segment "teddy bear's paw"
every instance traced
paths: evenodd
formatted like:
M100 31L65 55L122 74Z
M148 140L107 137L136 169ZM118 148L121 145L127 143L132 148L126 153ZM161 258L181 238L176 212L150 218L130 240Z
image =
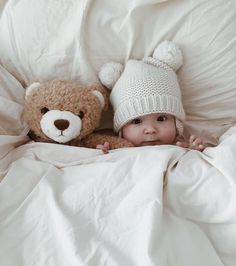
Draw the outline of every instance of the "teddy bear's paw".
M117 141L115 143L111 143L111 149L123 148L128 147L134 147L134 145L130 142L122 138L117 138Z

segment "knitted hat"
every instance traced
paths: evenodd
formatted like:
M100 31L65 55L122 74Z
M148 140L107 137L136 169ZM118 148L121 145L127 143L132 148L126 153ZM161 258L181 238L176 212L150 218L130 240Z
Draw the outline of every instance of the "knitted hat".
M111 62L103 66L99 74L100 81L107 87L112 89L110 100L114 110L114 129L117 133L129 121L137 117L153 113L165 113L170 114L176 117L176 127L179 135L181 135L183 131L182 121L185 121L185 114L182 103L180 88L177 77L176 72L183 63L183 59L181 51L177 45L169 41L165 41L158 45L154 51L153 57L149 57L140 61L136 60L130 60L126 63L125 68L119 63Z

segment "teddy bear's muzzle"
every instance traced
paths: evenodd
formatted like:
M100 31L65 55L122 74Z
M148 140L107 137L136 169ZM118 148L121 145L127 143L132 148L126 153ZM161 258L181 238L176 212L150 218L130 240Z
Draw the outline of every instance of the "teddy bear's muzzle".
M82 124L81 118L68 111L52 110L44 114L40 122L41 129L44 134L49 138L59 143L66 143L72 140L80 135Z

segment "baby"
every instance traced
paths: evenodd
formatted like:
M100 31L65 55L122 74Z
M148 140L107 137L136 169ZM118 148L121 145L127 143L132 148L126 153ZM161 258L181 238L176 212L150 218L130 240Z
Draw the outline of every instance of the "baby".
M141 146L173 144L181 147L203 151L205 146L201 138L191 135L188 141L183 141L182 135L183 131L183 123L185 119L185 113L183 108L180 88L176 72L183 63L182 53L179 47L173 42L165 41L158 45L153 54L153 57L149 57L140 61L136 60L128 60L124 70L121 64L112 62L104 65L99 74L100 81L107 87L112 89L110 97L114 112L114 116L113 123L115 132L128 141L135 147ZM105 154L111 148L110 143L106 142L97 146L97 148L102 149Z

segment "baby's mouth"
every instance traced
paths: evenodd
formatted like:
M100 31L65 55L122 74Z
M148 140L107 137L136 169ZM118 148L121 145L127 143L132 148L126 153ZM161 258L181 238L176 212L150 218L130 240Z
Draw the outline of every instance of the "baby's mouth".
M159 140L149 140L151 141L146 141L142 142L142 144L140 145L144 146L159 145L161 144L161 141Z

